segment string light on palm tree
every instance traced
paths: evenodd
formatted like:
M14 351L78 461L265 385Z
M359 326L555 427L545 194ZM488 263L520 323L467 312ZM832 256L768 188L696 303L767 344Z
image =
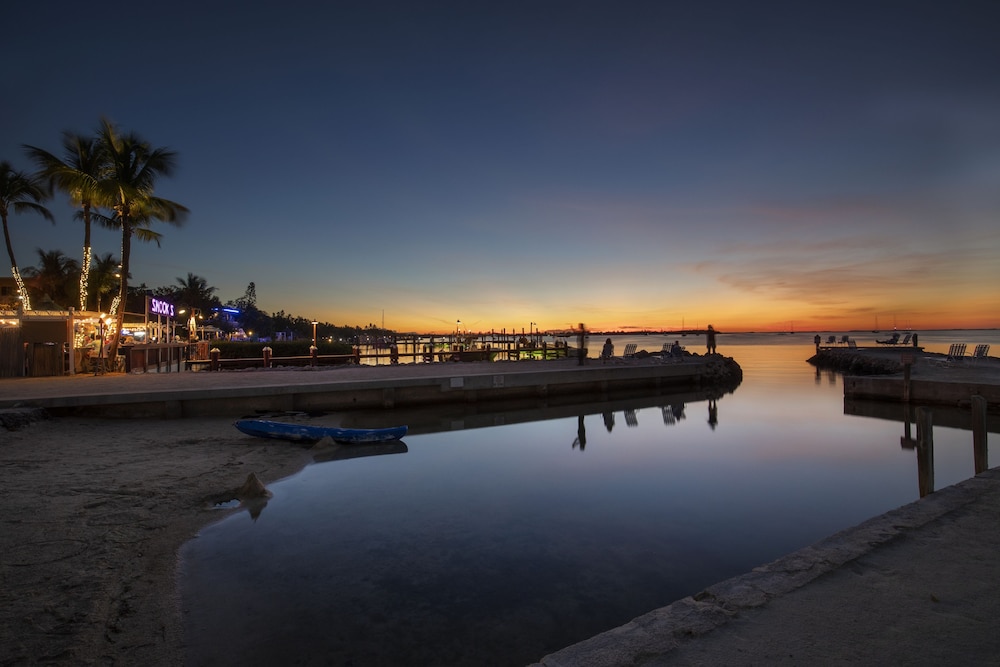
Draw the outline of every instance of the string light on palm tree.
M32 309L27 289L18 267L14 254L9 232L8 219L10 213L36 212L54 224L55 220L51 213L39 203L48 198L48 192L39 178L15 170L9 162L0 162L0 214L6 247L11 264L11 269L21 301L23 310L28 312Z
M124 315L124 300L128 290L132 236L142 241L159 241L160 235L148 227L151 223L157 221L180 225L188 211L183 205L153 195L155 183L158 176L169 176L173 171L176 153L164 148L155 148L134 133L122 133L109 121L103 120L97 135L104 155L106 169L102 171L102 177L95 186L96 201L115 214L110 218L104 218L101 222L121 231L121 251L122 274L112 330L111 353L116 354L120 337L119 333Z
M48 179L49 183L69 195L72 203L81 208L75 216L84 222L84 236L82 269L79 280L79 302L81 310L87 310L90 272L92 261L91 230L97 194L96 188L106 166L104 148L98 138L84 136L64 131L62 141L63 157L59 157L40 148L27 145L23 147L39 168L39 176Z

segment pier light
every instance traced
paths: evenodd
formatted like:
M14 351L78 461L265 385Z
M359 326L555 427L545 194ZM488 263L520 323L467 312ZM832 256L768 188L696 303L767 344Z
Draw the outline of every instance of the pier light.
M313 347L317 345L317 329L318 321L313 320L311 323L313 328L312 343Z

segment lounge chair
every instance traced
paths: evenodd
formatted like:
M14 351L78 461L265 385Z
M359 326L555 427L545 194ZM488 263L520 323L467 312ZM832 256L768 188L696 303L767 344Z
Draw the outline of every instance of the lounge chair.
M848 338L847 342L849 350L857 350L858 348L855 340Z
M636 352L637 348L637 344L633 343L628 343L625 347L622 357L624 359L630 359L635 357Z
M830 335L827 339L826 344L828 345L832 345L836 343L836 336L834 335Z
M966 343L957 344L951 344L949 350L947 357L947 361L965 360Z
M846 345L850 343L850 339L849 335L843 335L840 340L839 343L843 345Z
M902 340L898 343L901 345L905 345L904 346L909 344L912 337L912 333L906 333Z
M891 338L880 340L876 339L876 342L881 345L888 346L893 346L898 344L901 335L897 332L892 334Z
M659 360L664 363L673 361L675 360L671 353L671 343L663 343L662 347L658 354Z
M990 345L988 344L977 344L974 350L972 357L974 361L987 358L989 353Z

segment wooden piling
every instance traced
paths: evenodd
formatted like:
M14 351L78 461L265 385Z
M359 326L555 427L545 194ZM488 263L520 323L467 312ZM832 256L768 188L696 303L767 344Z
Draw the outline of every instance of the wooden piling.
M973 442L975 474L985 472L989 467L988 460L987 437L987 400L984 396L974 395L971 399Z
M934 491L933 423L933 412L927 407L917 407L916 413L918 480L919 492L920 497L924 497Z

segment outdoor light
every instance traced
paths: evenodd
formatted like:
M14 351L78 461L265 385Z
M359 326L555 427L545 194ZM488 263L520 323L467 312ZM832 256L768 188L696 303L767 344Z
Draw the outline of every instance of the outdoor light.
M314 321L311 322L313 328L312 345L315 346L317 345L317 326L318 322L314 320Z

